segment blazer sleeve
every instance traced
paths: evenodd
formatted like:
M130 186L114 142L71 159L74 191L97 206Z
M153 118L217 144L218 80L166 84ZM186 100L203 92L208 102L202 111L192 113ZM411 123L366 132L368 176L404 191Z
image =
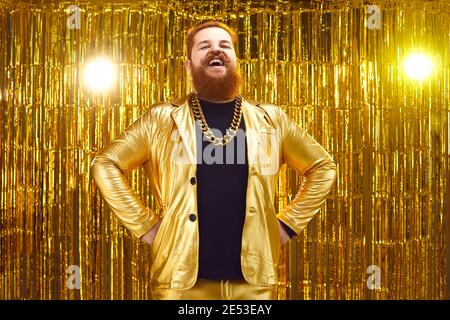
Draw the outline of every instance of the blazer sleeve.
M281 144L282 162L287 164L303 175L303 179L295 197L282 212L277 213L277 218L285 224L298 235L307 225L320 209L336 180L336 165L329 153L304 130L296 123L279 107L279 117L281 133Z
M112 141L97 153L90 166L91 171L91 175L104 200L126 228L130 230L136 237L141 237L147 233L158 222L159 218L154 211L144 206L137 196L136 192L131 188L126 179L125 175L138 167L142 166L150 157L150 149L149 144L151 140L150 128L152 123L150 109L126 129L119 137Z

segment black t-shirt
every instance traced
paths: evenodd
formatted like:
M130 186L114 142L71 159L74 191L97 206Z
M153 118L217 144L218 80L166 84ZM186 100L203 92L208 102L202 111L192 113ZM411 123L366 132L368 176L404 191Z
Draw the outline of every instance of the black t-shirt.
M242 116L239 128L241 132L224 146L215 146L202 136L202 146L197 145L197 186L200 248L199 246L199 278L218 280L228 280L243 279L240 257L241 251L242 232L245 219L247 183L248 176L247 143L245 136L245 124ZM230 126L234 110L234 102L216 104L200 100L203 112L208 126L213 130L215 136L221 137ZM197 135L201 134L201 127L196 123ZM220 133L214 131L220 129Z

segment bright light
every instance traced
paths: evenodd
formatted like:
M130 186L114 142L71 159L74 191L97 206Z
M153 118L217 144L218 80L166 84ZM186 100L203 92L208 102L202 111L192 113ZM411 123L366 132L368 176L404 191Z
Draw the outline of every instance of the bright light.
M88 64L85 70L85 81L88 87L96 91L102 91L106 90L111 87L114 82L115 76L114 67L112 63L105 59L101 58L95 60Z
M412 78L418 80L422 80L430 74L432 70L432 62L430 58L422 54L417 53L409 56L406 60L404 65L404 69L407 75Z

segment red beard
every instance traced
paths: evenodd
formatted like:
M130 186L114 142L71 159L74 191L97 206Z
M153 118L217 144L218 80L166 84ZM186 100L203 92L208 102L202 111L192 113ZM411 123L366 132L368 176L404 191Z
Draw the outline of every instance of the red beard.
M230 64L230 60L224 53L215 51L209 54L203 59L201 61L201 65L198 67L191 66L191 75L194 87L199 97L208 101L221 101L232 100L235 96L239 94L239 89L241 82L241 77L238 69ZM208 75L207 69L210 61L217 58L220 59L224 64L226 71L224 75L216 77Z

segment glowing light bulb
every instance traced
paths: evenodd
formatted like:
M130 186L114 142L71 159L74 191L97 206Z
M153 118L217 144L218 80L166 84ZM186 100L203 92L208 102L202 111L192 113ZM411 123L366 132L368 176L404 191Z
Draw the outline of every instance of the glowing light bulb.
M409 56L406 60L404 66L404 70L407 75L412 78L418 80L422 80L426 78L430 74L432 70L432 62L430 58L422 54L416 53Z
M115 78L115 72L113 64L107 60L102 58L98 58L87 65L85 72L85 81L88 87L96 91L104 91L108 89L113 85Z

